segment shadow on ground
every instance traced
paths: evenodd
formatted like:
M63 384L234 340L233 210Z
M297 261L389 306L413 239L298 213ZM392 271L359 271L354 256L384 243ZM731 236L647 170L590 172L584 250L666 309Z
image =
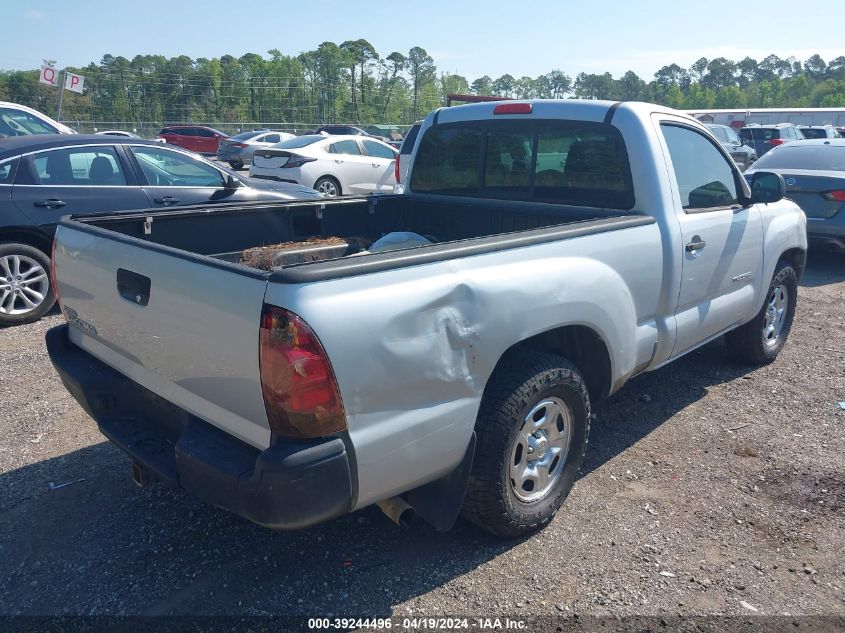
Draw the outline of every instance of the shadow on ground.
M432 591L508 551L514 544L497 540L462 520L451 533L437 534L423 523L401 531L377 510L371 508L320 526L294 533L274 533L163 487L139 489L130 482L127 459L106 442L0 475L0 612L31 614L297 614L386 616L397 604ZM607 402L598 407L582 477L589 478L591 473L660 426L677 412L703 397L709 387L744 376L751 368L725 363L723 342L717 341L683 358L667 368L638 377ZM806 278L812 283L826 275L841 276L839 264L834 261L827 270L813 259ZM525 565L526 580L531 577L531 565ZM467 610L478 610L482 605L466 604ZM53 489L50 485L71 484Z
M815 249L811 248L808 252L807 266L800 285L808 287L816 287L845 281L845 252L833 252L821 249Z

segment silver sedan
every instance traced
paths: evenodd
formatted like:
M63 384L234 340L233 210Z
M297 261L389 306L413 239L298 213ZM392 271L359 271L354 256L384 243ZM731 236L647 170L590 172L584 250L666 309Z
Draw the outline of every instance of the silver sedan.
M256 131L244 132L220 141L217 157L218 161L227 162L232 169L240 169L252 162L253 155L256 150L265 148L282 141L294 138L293 134L283 132L267 130L258 130Z

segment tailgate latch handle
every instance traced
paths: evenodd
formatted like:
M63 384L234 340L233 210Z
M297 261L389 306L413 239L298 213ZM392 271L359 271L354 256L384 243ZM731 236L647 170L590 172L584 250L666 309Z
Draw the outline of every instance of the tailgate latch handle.
M150 278L126 269L119 268L116 275L117 289L120 295L125 299L137 305L144 306L148 305L150 296L151 282Z

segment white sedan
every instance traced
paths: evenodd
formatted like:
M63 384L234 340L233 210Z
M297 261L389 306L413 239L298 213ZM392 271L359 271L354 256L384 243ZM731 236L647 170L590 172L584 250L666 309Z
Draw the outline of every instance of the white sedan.
M392 192L395 182L395 164L398 152L386 143L373 139L342 135L306 135L285 141L255 152L250 170L250 177L300 184L315 189L327 197L335 197L346 194L366 194L380 192Z

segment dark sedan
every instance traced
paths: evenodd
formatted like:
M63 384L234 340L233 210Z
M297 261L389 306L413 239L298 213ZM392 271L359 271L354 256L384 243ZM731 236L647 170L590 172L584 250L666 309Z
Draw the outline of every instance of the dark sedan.
M791 142L774 148L758 160L751 170L745 171L745 177L750 180L756 170L779 173L785 179L787 196L801 207L807 218L807 235L810 242L839 251L845 250L845 139L817 139Z
M31 135L0 139L0 326L32 322L47 312L55 301L47 273L53 236L59 219L65 215L153 209L179 205L258 201L284 201L322 198L315 190L297 185L243 178L190 152L139 139L90 135Z

